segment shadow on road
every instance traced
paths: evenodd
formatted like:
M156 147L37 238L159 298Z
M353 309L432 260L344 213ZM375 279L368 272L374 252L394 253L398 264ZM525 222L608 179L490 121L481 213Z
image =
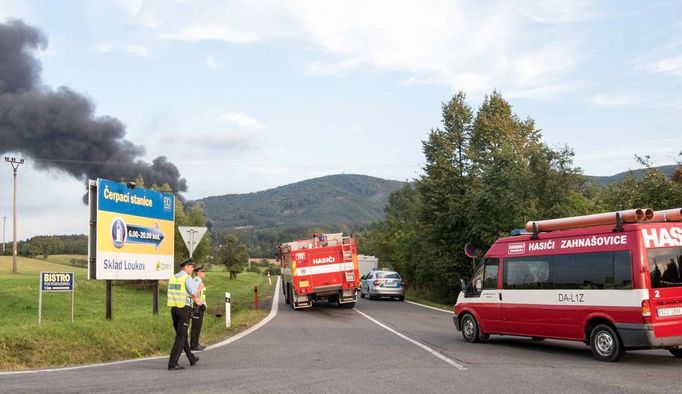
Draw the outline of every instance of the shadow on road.
M491 336L488 342L473 344L467 344L462 338L457 339L465 346L471 346L484 347L477 350L471 349L473 351L477 351L481 353L498 352L500 348L518 351L537 352L561 356L570 356L592 361L601 365L602 363L594 359L591 351L589 347L580 342L556 340L546 340L538 341L522 337ZM615 364L645 364L648 366L660 365L661 366L680 365L682 359L678 359L674 357L666 350L631 350L624 353L623 357Z

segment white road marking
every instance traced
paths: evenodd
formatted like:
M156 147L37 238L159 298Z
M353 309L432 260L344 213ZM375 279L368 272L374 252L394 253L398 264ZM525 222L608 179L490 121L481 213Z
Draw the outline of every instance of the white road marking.
M14 371L0 372L0 376L9 375L31 374L40 373L55 372L70 371L90 368L110 366L130 363L135 362L163 359L168 358L168 354L164 356L159 356L143 358L123 360L111 362L94 364L83 365L68 367L41 369L36 370ZM219 343L207 347L204 351L216 349L236 341L252 333L266 324L274 318L278 311L278 306L280 293L281 277L278 277L272 303L271 311L265 318L255 325Z
M452 311L443 309L435 307L430 306L423 304L411 301L405 300L404 302L426 308L431 309L437 311L446 313L451 314L454 312Z
M355 311L374 323L405 340L406 340L423 349L450 365L456 368L461 371L466 371L467 368L448 357L425 345L393 329L362 312L355 308Z

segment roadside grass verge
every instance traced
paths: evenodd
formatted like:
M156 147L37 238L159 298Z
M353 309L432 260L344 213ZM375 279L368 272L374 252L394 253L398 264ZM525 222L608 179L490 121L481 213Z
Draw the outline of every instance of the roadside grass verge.
M159 316L152 315L152 290L133 288L117 281L113 287L113 320L105 320L105 281L87 280L87 270L41 260L18 258L19 274L11 274L11 256L0 257L0 316L0 370L11 370L93 363L168 354L174 338L169 309L166 305L166 282L159 282ZM201 342L205 345L220 341L252 325L267 315L272 299L276 277L269 286L267 278L254 273L241 273L236 280L229 280L225 272L207 272L206 279L208 308L203 323ZM70 322L70 293L44 293L43 298L43 322L38 326L38 284L40 271L72 271L76 273L75 322ZM224 314L224 294L227 290L231 293L232 327L226 329L224 317L216 318L215 314ZM253 310L253 287L258 285L261 309Z
M408 288L406 291L406 298L407 300L419 303L433 307L442 309L452 311L455 305L451 305L435 302L431 300L426 296L418 291L412 290Z

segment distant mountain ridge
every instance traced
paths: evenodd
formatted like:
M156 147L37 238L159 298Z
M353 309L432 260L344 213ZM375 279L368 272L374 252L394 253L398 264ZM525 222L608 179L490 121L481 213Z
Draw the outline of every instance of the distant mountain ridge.
M403 186L404 182L383 179L364 175L348 174L339 174L306 180L259 192L244 194L231 194L203 198L197 201L203 204L208 217L217 229L250 229L309 227L323 225L357 225L368 224L384 217L384 208L391 193Z
M338 174L306 180L258 192L243 194L230 194L208 197L196 200L203 204L208 217L213 223L215 229L249 230L307 228L323 226L333 228L341 225L362 226L384 218L384 209L391 193L407 183L369 176L353 174ZM587 176L588 181L603 186L623 180L629 171L625 171L611 176ZM672 175L676 165L655 167L668 176ZM637 178L644 176L645 169L632 170Z
M612 183L617 182L623 181L630 170L610 176L587 176L588 180L589 181L602 186L605 186ZM672 177L672 175L677 165L667 165L665 166L653 167L660 171L668 177ZM637 179L641 179L645 174L646 169L637 169L632 171Z

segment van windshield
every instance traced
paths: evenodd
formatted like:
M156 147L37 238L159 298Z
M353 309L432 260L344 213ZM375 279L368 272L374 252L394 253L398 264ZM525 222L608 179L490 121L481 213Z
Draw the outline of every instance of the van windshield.
M680 267L682 264L682 247L673 247L671 248L656 248L648 250L648 259L652 289L653 288L678 287L682 286L682 274Z

